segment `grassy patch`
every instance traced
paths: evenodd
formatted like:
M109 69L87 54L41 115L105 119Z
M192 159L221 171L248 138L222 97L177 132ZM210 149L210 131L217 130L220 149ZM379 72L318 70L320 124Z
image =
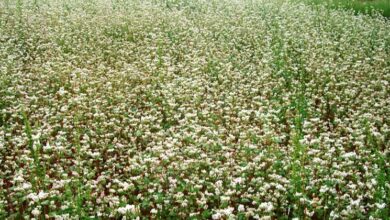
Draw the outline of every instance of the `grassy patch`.
M352 9L357 13L363 13L372 14L375 12L373 11L378 12L384 16L386 17L390 17L390 1L388 0L304 0L310 3L319 4L325 4L332 8L337 8Z

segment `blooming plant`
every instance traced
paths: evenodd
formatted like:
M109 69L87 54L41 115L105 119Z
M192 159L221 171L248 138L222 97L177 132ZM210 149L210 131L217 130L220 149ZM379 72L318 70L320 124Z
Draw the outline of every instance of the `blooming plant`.
M277 219L389 219L390 189L390 123L390 22L381 16L355 15L351 12L281 0L243 0L239 1L217 0L99 0L93 1L27 0L0 1L0 219L22 219Z

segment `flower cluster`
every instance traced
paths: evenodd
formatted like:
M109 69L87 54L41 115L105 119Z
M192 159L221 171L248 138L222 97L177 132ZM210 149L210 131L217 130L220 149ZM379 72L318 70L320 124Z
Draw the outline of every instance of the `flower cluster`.
M193 0L141 1L120 0L74 1L51 0L41 1L0 1L0 218L41 219L45 218L68 219L74 218L123 219L151 218L156 219L268 219L282 218L345 219L385 219L389 217L390 191L390 120L390 22L381 16L355 15L351 12L285 1L266 0L218 1Z

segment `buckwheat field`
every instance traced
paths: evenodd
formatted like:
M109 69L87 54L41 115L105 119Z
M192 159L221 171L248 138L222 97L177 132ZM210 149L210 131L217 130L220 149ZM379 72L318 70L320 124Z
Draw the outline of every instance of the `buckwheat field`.
M390 21L379 14L366 15L284 0L144 0L67 0L0 0L0 219L293 219L390 219Z

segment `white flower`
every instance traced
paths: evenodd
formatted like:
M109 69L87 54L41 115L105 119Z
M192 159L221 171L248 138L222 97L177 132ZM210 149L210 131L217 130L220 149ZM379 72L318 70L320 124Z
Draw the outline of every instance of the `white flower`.
M121 207L117 209L118 213L125 215L125 214L130 213L135 213L136 211L136 207L133 205L129 205L129 204L124 207Z
M158 210L154 208L150 211L152 214L157 214L158 212Z
M351 200L350 205L353 206L359 206L360 202L360 199L356 199L358 200Z
M237 185L242 183L243 182L243 178L239 177L237 179L236 177L233 181L234 185Z
M380 203L382 204L377 203L374 205L376 205L378 209L384 209L386 207L386 203Z
M264 202L260 204L259 207L261 209L266 210L264 211L269 212L273 210L273 204L270 202Z
M323 185L322 187L321 185L320 192L323 193L324 193L328 191L328 187Z
M350 152L343 154L342 157L348 159L354 157L356 157L356 153L354 152Z
M218 212L214 214L213 213L212 218L213 220L217 220L222 218L222 214Z
M223 215L230 216L234 211L234 207L228 207L220 211L223 213L225 214Z
M64 87L62 87L58 90L58 94L61 96L64 96L62 95L66 94L66 89L65 91Z
M226 202L230 200L230 197L228 196L222 196L220 197L222 202Z
M27 199L28 198L35 202L39 200L39 198L37 194L35 193L31 193L27 195Z
M23 183L21 187L23 190L26 190L31 188L32 187L31 183L26 182L28 183Z
M216 182L216 186L219 188L221 188L223 185L223 181L219 180Z
M49 144L51 143L47 142L45 145L44 147L43 145L43 149L44 151L48 151L54 148Z
M47 197L49 194L42 191L40 191L38 195L39 199L41 200L47 198Z
M32 215L36 217L40 215L41 211L36 208L34 208L31 213L32 213Z
M238 211L240 212L244 212L245 210L245 209L244 205L240 204L238 207Z

